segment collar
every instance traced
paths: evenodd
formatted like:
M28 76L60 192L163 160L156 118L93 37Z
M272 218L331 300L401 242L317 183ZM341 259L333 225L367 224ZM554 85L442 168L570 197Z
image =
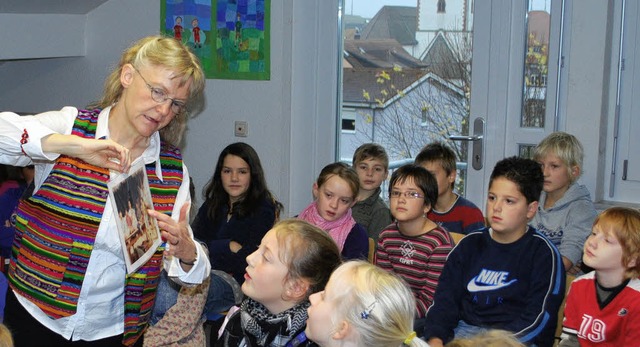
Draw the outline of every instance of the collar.
M149 164L155 162L156 169L155 167L156 174L161 181L163 181L162 172L160 162L158 159L160 154L160 136L158 132L156 132L151 136L149 145L143 153L141 157L145 164ZM96 129L96 138L109 138L109 129L108 124L111 107L110 105L101 111L98 117L98 123ZM135 160L141 159L139 158Z

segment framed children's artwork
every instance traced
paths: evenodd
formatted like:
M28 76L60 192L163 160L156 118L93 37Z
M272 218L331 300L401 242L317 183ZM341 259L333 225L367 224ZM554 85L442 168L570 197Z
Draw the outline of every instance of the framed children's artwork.
M172 36L190 46L194 52L200 59L207 78L247 80L270 80L270 0L163 0L161 7L161 33L168 36Z
M156 220L149 215L148 209L153 209L152 199L145 168L141 161L131 168L129 173L123 173L113 178L108 182L109 192L113 208L117 214L116 222L123 250L127 272L132 273L148 261L162 243L160 232Z

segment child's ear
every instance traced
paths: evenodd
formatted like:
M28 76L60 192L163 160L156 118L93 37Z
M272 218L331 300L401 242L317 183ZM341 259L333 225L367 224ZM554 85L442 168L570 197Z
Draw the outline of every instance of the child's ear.
M637 264L637 259L635 258L631 258L633 259L630 259L626 267L628 268L632 268L636 266Z
M304 279L289 279L285 285L285 293L287 298L292 301L298 302L303 300L307 296L310 286L308 281Z
M428 212L431 210L431 205L425 202L423 209L424 213L425 218L426 217Z
M527 219L530 220L534 217L537 211L538 205L538 201L533 201L528 205L527 212Z
M319 188L317 182L314 182L312 188L312 192L315 200L316 199L318 198L318 192Z
M578 166L575 166L571 167L571 172L570 170L571 176L571 181L575 181L580 174L580 167Z
M332 338L335 340L342 340L346 338L350 330L350 326L348 322L344 320L343 320L336 326L336 331L332 334Z
M456 179L457 175L457 172L454 168L454 171L453 169L449 175L448 175L447 179L449 184L454 183Z

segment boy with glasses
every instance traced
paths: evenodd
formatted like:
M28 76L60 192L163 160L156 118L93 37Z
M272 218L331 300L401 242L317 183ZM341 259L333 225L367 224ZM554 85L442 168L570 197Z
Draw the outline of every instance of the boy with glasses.
M424 318L433 301L440 274L443 268L448 255L452 248L453 242L448 232L427 218L427 213L436 202L438 190L435 178L424 168L413 164L409 164L396 169L391 178L389 191L391 212L396 221L380 234L376 255L376 264L382 268L396 273L408 283L416 299L416 320L414 324L414 330L420 335L424 326Z

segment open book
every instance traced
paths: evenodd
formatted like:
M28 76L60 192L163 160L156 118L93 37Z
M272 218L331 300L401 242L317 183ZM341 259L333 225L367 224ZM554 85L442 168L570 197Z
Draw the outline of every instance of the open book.
M147 209L153 209L153 205L145 167L141 160L136 165L132 166L129 173L123 173L113 178L108 182L109 192L113 208L116 213L116 220L128 274L132 273L149 260L162 241L156 219L148 214Z

